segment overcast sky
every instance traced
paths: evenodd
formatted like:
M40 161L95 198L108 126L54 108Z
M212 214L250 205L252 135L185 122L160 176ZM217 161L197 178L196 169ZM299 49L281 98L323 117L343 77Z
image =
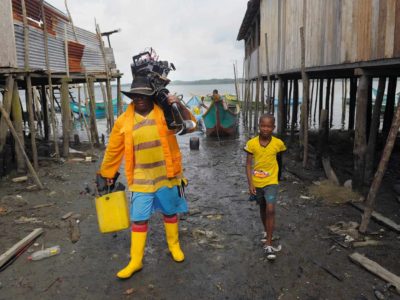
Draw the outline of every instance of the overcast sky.
M233 78L233 62L237 61L240 77L243 63L243 41L239 42L236 41L237 34L247 7L247 0L79 0L68 0L68 5L75 25L90 31L95 31L94 22L95 17L102 32L109 31L120 28L121 32L114 34L110 37L118 69L124 73L123 82L130 82L132 78L130 70L131 57L147 47L153 47L159 55L161 60L167 60L174 63L177 70L170 73L170 80L191 80L215 78ZM65 12L64 0L48 0L52 5Z

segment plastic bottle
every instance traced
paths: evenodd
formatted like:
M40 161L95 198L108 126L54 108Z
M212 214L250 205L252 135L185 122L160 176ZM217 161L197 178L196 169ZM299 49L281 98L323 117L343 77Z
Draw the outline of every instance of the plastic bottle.
M51 247L41 250L35 252L30 256L27 258L30 260L39 260L56 255L58 255L60 252L61 251L60 246L56 245L56 246Z

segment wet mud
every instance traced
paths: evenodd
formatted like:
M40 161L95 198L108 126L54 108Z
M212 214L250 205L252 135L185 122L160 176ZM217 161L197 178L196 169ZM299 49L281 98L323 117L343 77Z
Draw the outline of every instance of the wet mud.
M199 133L193 133L200 138L200 148L197 152L189 149L189 135L178 138L184 158L185 176L190 180L186 192L191 212L180 216L180 240L186 259L181 263L175 263L168 254L161 215L155 214L150 222L143 269L128 280L120 281L114 275L129 261L130 233L128 229L114 234L100 234L98 230L93 194L93 180L98 163L67 161L60 163L41 161L40 175L47 189L40 191L26 189L33 183L12 183L9 176L0 182L0 227L1 254L37 227L43 227L46 233L36 240L37 245L32 247L0 274L0 299L370 299L375 299L374 289L380 291L389 299L396 299L397 295L384 282L350 261L347 256L357 250L395 273L400 274L400 242L399 235L371 221L370 229L380 239L386 242L385 246L354 249L345 248L333 240L327 227L339 221L360 221L360 213L348 205L331 203L310 194L308 188L310 184L323 178L321 171L302 171L296 149L284 155L284 169L276 211L276 240L283 248L273 263L265 258L260 240L262 229L257 204L248 201L247 182L244 169L245 161L244 144L247 139L245 135L233 140L208 139ZM55 245L61 245L61 254L39 261L30 261L26 258L34 250ZM80 238L77 243L71 243L69 221L60 218L68 212L78 213ZM46 207L40 204L53 204Z

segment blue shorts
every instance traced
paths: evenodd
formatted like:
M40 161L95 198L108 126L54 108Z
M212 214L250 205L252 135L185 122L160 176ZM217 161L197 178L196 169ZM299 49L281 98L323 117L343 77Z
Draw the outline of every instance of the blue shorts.
M262 188L256 188L256 192L257 202L259 205L261 202L262 201L266 201L266 203L271 204L275 204L277 200L277 198L279 186L278 184L274 184L272 185L268 185Z
M177 213L184 213L188 211L188 206L183 194L178 186L175 186L171 188L163 187L153 193L133 192L131 197L130 206L130 217L131 221L140 221L149 220L151 216L155 211L159 211L165 215L173 215Z

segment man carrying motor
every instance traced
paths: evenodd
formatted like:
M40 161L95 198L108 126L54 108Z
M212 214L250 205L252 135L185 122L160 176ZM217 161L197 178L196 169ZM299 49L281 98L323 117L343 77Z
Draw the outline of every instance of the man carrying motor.
M174 130L168 129L163 111L155 101L155 90L146 77L136 77L132 83L131 90L123 93L133 100L126 110L117 120L112 130L109 141L100 170L100 175L107 179L108 184L113 184L112 180L117 172L123 158L125 159L125 170L129 189L132 193L130 204L130 218L132 222L130 261L126 267L117 273L117 277L122 279L129 278L134 273L142 268L142 262L146 241L148 226L148 220L155 211L159 211L163 214L167 243L173 259L177 262L182 262L184 258L179 242L177 213L188 212L187 204L182 191L183 174L182 169L181 155ZM184 120L195 120L191 113L179 100L176 96L168 95L168 104L176 103Z

